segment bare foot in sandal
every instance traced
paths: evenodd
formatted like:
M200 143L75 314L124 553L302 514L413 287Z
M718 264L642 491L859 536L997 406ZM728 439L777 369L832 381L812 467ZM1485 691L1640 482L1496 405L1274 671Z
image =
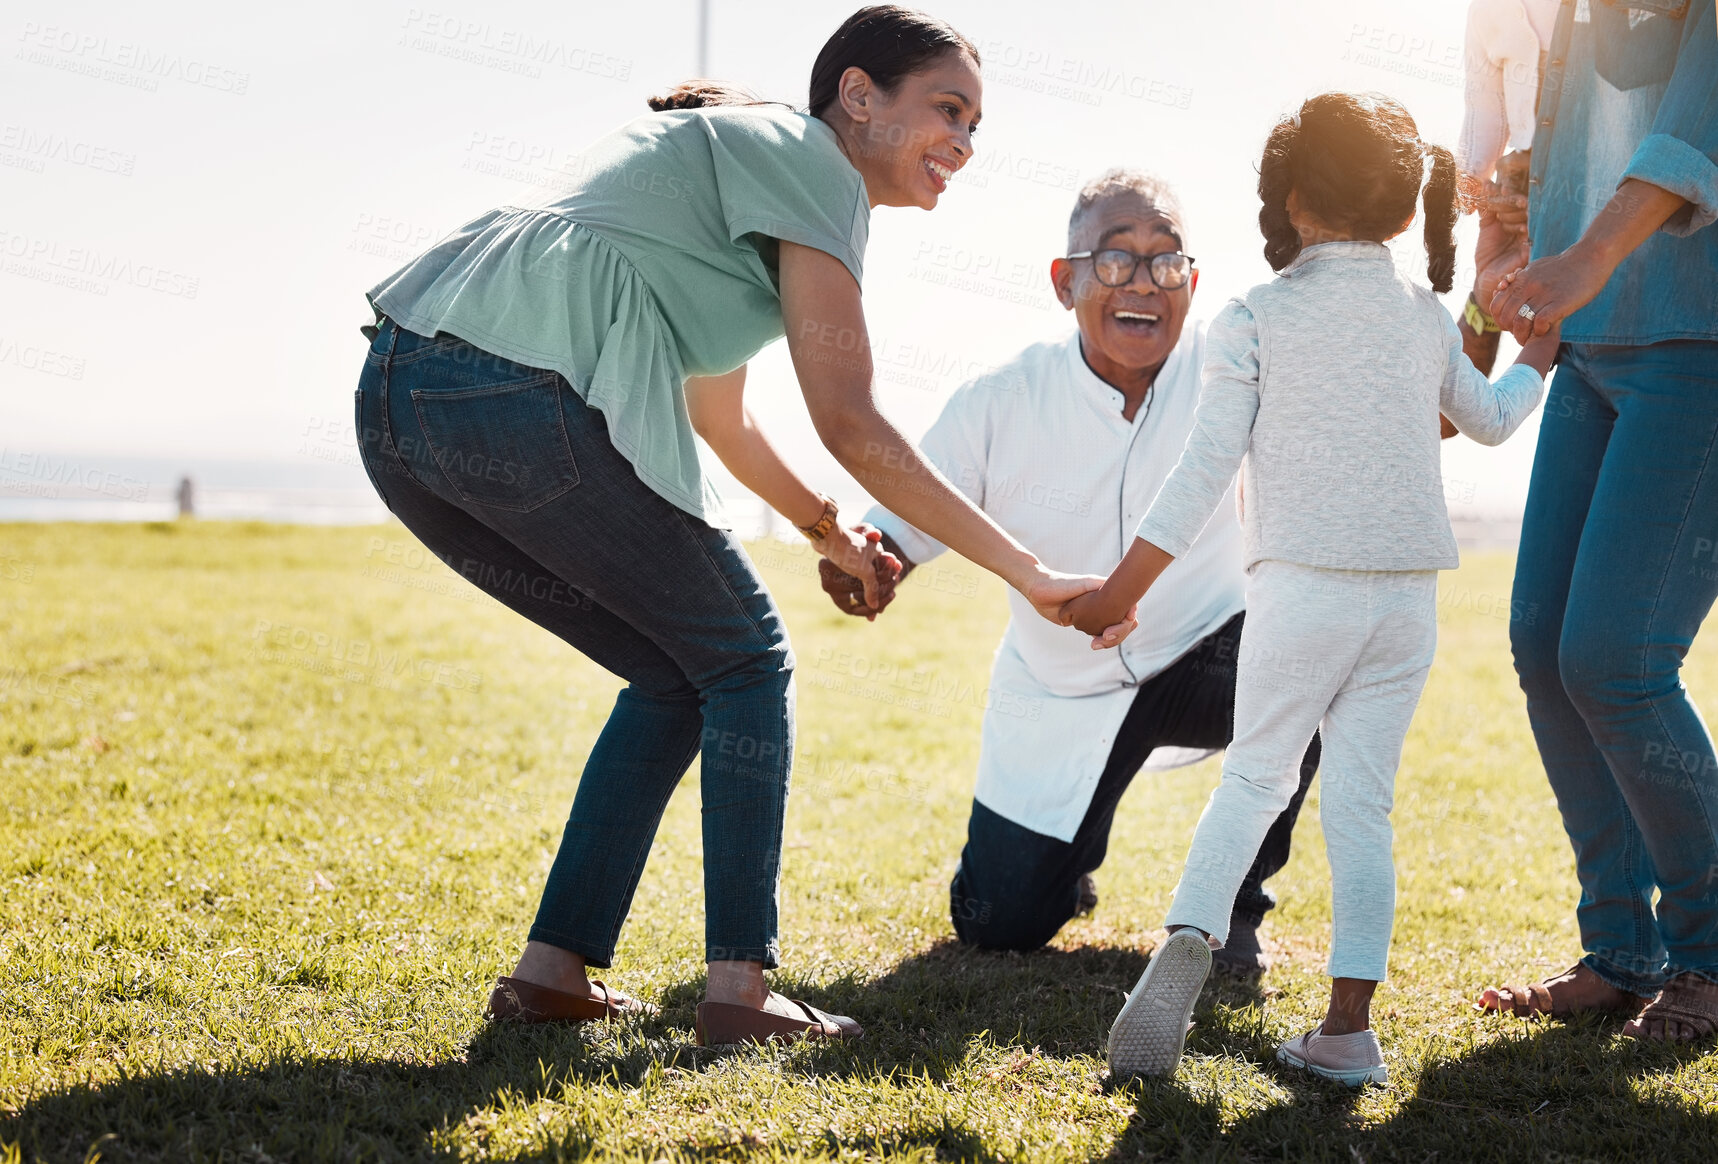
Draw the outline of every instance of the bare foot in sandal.
M1699 978L1694 973L1683 973L1669 980L1661 992L1639 1015L1624 1026L1623 1033L1637 1039L1673 1043L1691 1043L1707 1038L1718 1032L1718 983Z
M1583 1011L1607 1011L1635 1014L1646 1000L1612 986L1583 964L1578 963L1565 972L1525 986L1486 987L1476 1005L1479 1009L1525 1017L1544 1015L1560 1018Z

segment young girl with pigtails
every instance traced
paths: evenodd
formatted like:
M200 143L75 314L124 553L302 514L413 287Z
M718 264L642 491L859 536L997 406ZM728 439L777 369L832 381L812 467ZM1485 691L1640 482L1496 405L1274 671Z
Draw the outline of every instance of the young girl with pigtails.
M1299 762L1315 730L1323 739L1321 814L1332 877L1331 999L1324 1022L1279 1048L1278 1060L1354 1086L1388 1079L1382 1051L1369 1023L1369 1001L1385 973L1395 903L1389 815L1403 742L1435 652L1437 571L1459 565L1440 473L1440 412L1462 432L1490 446L1508 438L1537 404L1557 348L1556 332L1530 342L1515 365L1491 384L1464 356L1456 323L1432 292L1399 274L1384 243L1409 227L1422 191L1429 281L1440 294L1451 289L1455 264L1456 164L1449 150L1424 143L1405 108L1385 96L1332 93L1311 98L1270 132L1259 171L1265 256L1280 276L1228 304L1209 327L1197 420L1179 462L1142 521L1130 550L1102 588L1072 600L1063 610L1081 630L1095 633L1118 621L1201 532L1238 470L1241 474L1248 617L1240 647L1233 741L1194 838L1166 923L1169 932L1114 1022L1108 1046L1113 1076L1168 1074L1179 1062L1193 1006L1228 924L1233 899L1266 832L1296 789Z

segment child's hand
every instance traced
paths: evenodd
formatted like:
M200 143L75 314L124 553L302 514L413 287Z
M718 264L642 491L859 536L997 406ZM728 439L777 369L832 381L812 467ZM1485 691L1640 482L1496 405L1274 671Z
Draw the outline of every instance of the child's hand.
M1101 590L1093 590L1074 598L1064 605L1061 612L1063 621L1092 637L1091 649L1098 650L1116 646L1137 627L1137 603L1118 618L1108 609Z
M1524 345L1519 360L1530 364L1538 370L1542 377L1547 376L1555 363L1560 344L1561 322L1551 324L1550 330L1543 335L1532 338Z

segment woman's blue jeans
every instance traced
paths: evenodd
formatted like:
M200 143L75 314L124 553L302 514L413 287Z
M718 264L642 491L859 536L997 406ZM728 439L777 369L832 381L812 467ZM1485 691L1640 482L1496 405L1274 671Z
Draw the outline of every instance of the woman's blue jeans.
M451 569L628 682L588 758L529 938L575 952L597 967L608 966L664 809L677 784L700 752L706 915L706 959L778 964L777 893L793 737L793 659L781 615L737 539L687 514L651 491L610 441L604 421L556 373L512 363L446 334L424 338L384 320L359 380L356 425L363 462L388 508Z
M1581 892L1578 913L1585 964L1612 985L1640 996L1653 996L1668 977L1687 972L1718 981L1718 762L1711 737L1680 678L1681 663L1718 595L1718 342L1674 341L1643 346L1567 345L1549 389L1526 509L1513 593L1511 641L1532 729L1576 857Z

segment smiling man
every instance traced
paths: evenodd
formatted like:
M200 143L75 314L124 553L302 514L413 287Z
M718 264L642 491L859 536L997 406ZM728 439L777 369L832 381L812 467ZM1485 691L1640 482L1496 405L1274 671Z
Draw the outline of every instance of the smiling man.
M1030 950L1042 946L1072 917L1097 903L1091 873L1102 863L1118 802L1139 770L1183 763L1225 746L1230 739L1243 603L1240 530L1231 498L1191 549L1140 603L1138 629L1115 650L1092 651L1086 638L1040 619L1012 595L1013 616L994 663L967 843L951 887L951 918L962 941L989 949ZM1059 570L1107 574L1124 554L1135 526L1182 453L1199 395L1205 326L1187 319L1198 275L1185 251L1183 216L1168 186L1136 170L1111 170L1082 188L1070 219L1068 253L1049 270L1058 298L1075 316L1078 330L1064 341L1036 344L955 392L922 443L924 454L968 497L1047 564ZM1271 830L1237 900L1227 947L1215 959L1221 970L1244 976L1266 968L1256 931L1274 902L1262 883L1286 863L1292 829L1318 758L1316 737L1304 761L1299 792ZM867 515L908 572L945 547L885 510ZM847 613L869 614L853 597L858 581L824 563L824 587Z

